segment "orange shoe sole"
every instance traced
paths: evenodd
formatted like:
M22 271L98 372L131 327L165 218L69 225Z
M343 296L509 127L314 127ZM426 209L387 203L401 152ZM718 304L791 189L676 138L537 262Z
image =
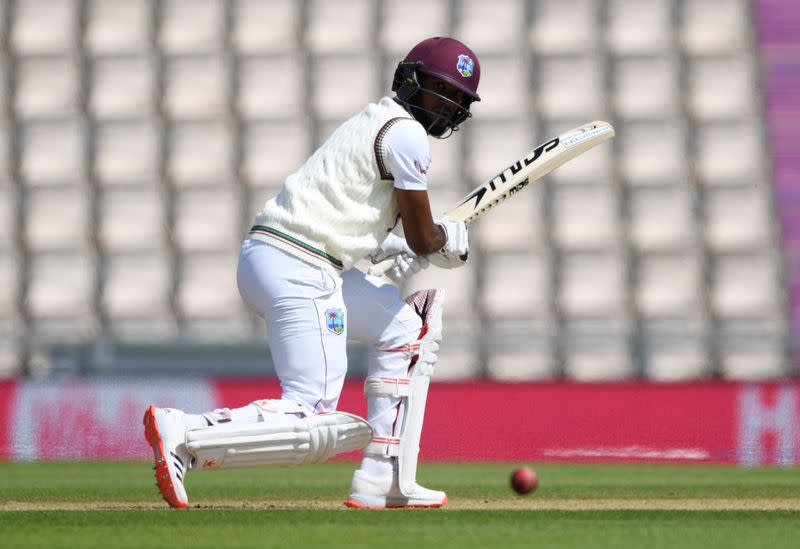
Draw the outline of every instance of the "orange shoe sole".
M385 506L369 506L362 503L356 500L350 499L344 502L344 505L348 507L353 508L368 510L380 510L385 509Z
M173 485L165 457L166 453L164 448L163 441L158 433L158 426L154 414L154 406L150 405L146 411L143 420L145 438L153 450L155 466L155 477L158 489L165 501L173 508L185 508L187 503L179 499Z
M348 507L367 510L397 509L404 508L443 508L447 503L448 499L446 495L445 497L441 502L432 504L388 504L384 506L368 506L356 500L350 499L345 501L344 504Z

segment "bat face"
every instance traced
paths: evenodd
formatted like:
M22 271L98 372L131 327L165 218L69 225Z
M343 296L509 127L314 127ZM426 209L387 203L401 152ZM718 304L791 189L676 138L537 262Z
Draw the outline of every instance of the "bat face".
M613 127L606 122L597 121L570 130L540 145L497 175L474 190L460 201L456 207L445 215L448 220L470 222L487 210L523 188L531 181L539 179L554 169L597 145L613 137L614 133Z
M510 178L514 178L521 172L539 158L544 152L553 150L560 142L559 137L539 146L524 157L504 170L499 174L464 198L457 208L467 204L474 199L474 203L472 205L473 211L488 209L508 195L513 194L527 185L529 181L528 177L506 190L502 197L494 196L493 202L482 206L481 202L487 193L491 196L492 192L497 193L498 187L502 187L507 183ZM510 172L510 176L506 175Z

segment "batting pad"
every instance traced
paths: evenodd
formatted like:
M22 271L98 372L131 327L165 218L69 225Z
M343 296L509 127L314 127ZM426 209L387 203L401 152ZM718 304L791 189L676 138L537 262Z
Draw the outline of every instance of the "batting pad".
M434 370L435 354L433 363L419 360L411 366L408 377L389 378L370 376L365 381L365 396L390 396L400 399L396 436L378 437L373 438L365 449L365 453L383 457L396 457L398 465L398 481L400 490L403 495L411 497L417 489L416 476L420 441L430 380ZM418 342L434 341L438 344L442 336L442 320L444 293L442 290L422 290L411 295L405 300L422 316L424 331Z
M214 469L262 466L296 466L311 463L320 463L339 453L357 450L366 447L373 435L372 427L363 418L343 412L335 412L302 418L286 414L270 414L266 421L254 424L238 425L223 424L205 428L189 430L186 435L186 447L196 458L194 469Z

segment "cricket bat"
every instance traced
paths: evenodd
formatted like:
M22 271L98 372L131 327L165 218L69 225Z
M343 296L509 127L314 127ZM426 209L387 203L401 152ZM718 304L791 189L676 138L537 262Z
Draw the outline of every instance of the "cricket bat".
M530 182L538 180L560 166L615 136L615 132L610 123L603 121L595 121L567 131L540 145L462 198L457 205L443 216L447 220L469 223L493 207L526 187ZM394 263L394 258L389 258L370 268L370 274L381 275Z

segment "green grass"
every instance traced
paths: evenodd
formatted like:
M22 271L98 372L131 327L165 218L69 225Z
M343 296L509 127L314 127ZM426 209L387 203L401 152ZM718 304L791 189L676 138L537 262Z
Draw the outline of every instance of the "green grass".
M451 504L447 509L367 512L346 509L336 504L345 498L353 465L340 463L294 469L262 469L189 474L187 486L192 503L199 506L183 512L162 509L149 466L143 463L53 463L19 464L0 463L0 547L216 547L431 547L628 547L635 548L796 547L800 538L800 510L719 510L744 502L766 502L766 507L800 509L800 468L742 468L703 466L597 465L537 465L541 482L536 494L519 498L507 486L512 464L423 464L419 476L420 483L447 490ZM682 501L698 502L701 510L683 510ZM620 501L635 503L636 510L614 508ZM304 502L300 508L286 509L287 503Z

